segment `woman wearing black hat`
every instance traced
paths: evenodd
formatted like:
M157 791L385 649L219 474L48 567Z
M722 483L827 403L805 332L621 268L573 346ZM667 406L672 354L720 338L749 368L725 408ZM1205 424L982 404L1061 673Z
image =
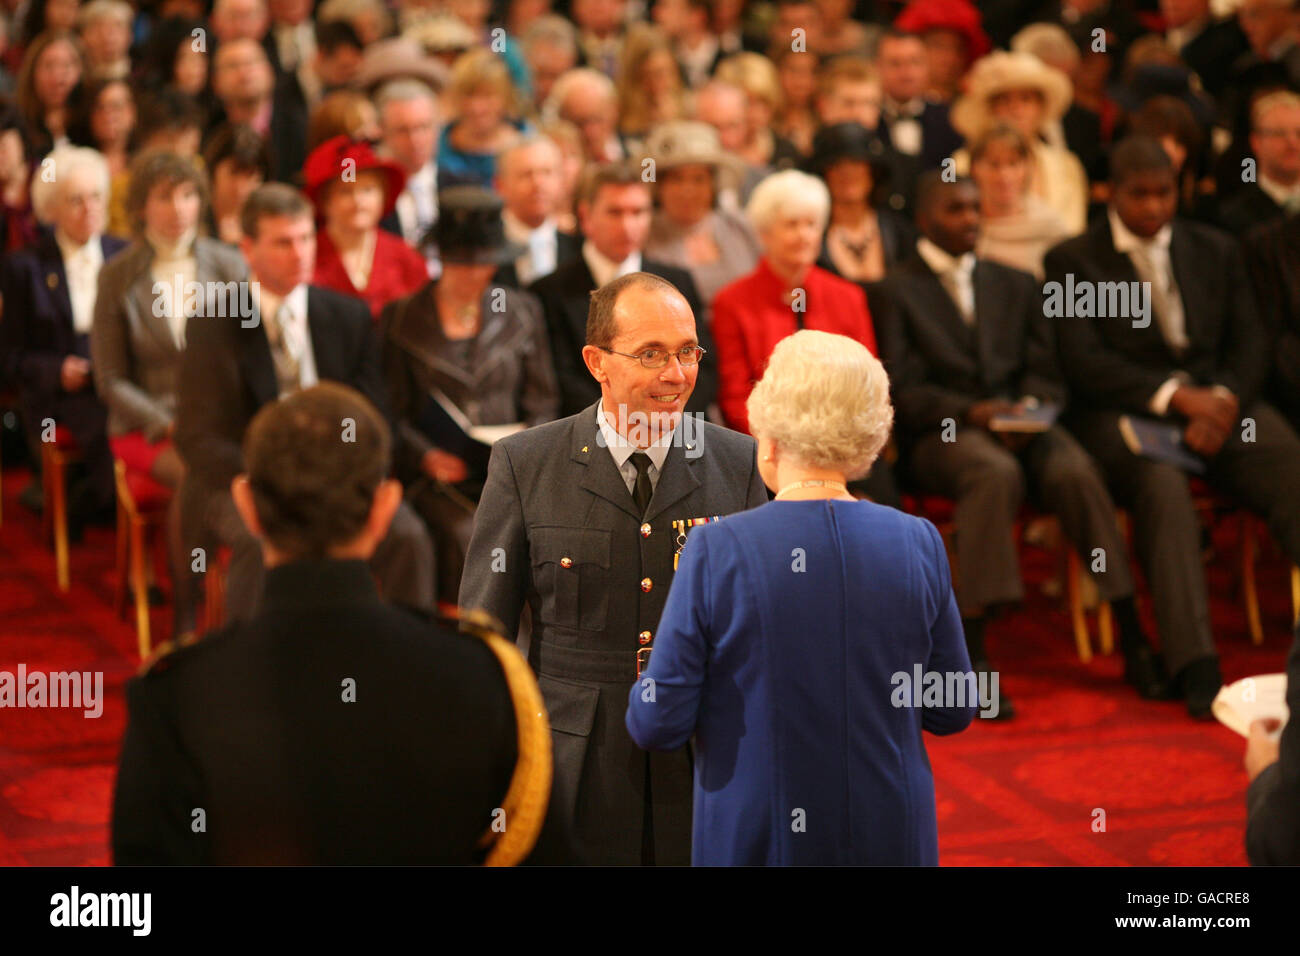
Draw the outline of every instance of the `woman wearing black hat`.
M462 186L439 193L439 219L432 232L442 263L441 277L385 307L381 319L385 371L397 424L394 461L411 503L429 525L437 550L438 594L457 594L476 507L486 474L487 446L498 435L555 419L559 409L558 392L540 305L530 293L491 284L496 268L521 256L522 248L506 240L501 219L501 199L481 187Z
M892 160L889 148L871 131L857 123L846 122L824 127L814 138L812 155L807 164L809 171L826 181L831 197L830 215L818 265L846 279L863 284L882 279L887 269L911 252L917 235L908 220L883 205L891 176Z

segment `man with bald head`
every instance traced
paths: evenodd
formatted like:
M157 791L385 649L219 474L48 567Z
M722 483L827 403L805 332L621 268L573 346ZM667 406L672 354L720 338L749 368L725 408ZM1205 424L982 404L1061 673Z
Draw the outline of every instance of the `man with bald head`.
M600 864L689 864L693 774L688 750L647 755L630 740L623 719L629 690L647 664L680 549L691 526L765 503L768 498L758 471L754 439L683 413L698 376L700 353L697 320L686 300L670 282L646 272L632 272L603 285L591 296L582 361L600 388L600 399L577 414L503 439L495 444L464 570L459 604L488 610L515 636L526 604L531 614L530 662L537 673L552 726L555 772L549 832L571 835L581 862ZM538 854L548 859L545 833Z
M588 68L580 68L568 71L555 82L548 105L548 111L577 127L580 132L585 162L599 164L618 160L627 156L627 150L617 131L618 106L616 90L612 81L601 72Z
M494 185L504 204L502 216L507 239L526 247L524 253L498 270L496 282L521 288L553 272L558 264L579 254L581 243L577 236L558 230L555 217L561 193L561 172L562 154L554 141L546 137L535 136L526 138L503 152L499 157Z
M249 125L266 141L271 153L272 179L288 183L301 170L305 157L307 119L305 105L296 84L285 78L278 80L266 52L259 40L241 36L221 44L213 55L211 85L220 107L208 132L227 122Z

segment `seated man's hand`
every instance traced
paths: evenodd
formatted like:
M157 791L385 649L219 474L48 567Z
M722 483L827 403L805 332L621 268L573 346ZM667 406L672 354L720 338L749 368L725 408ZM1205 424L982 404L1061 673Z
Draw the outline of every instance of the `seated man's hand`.
M1180 386L1171 397L1169 406L1189 420L1200 418L1212 420L1220 430L1228 432L1235 426L1240 404L1235 395L1225 389L1213 389L1194 386Z
M1016 414L1020 409L1019 405L1000 399L989 399L976 402L968 408L965 418L965 424L975 427L987 428L991 419L1000 415L1007 415Z
M1199 417L1191 420L1184 430L1183 439L1188 448L1206 458L1211 458L1218 454L1228 436L1228 431L1220 427L1213 418Z
M435 480L454 484L465 480L468 476L468 468L465 462L456 456L435 448L426 452L422 459L421 466L424 473Z
M75 392L85 387L89 381L90 371L90 364L88 360L76 355L68 355L63 360L60 371L60 380L62 389L67 392Z
M1267 767L1278 761L1280 753L1280 741L1273 735L1280 726L1280 721L1275 718L1254 720L1250 726L1247 747L1244 758L1244 765L1251 783Z

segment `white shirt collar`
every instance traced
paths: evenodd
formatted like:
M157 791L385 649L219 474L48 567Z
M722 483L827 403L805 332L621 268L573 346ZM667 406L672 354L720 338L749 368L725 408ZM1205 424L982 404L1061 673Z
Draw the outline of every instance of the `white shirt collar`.
M969 252L959 257L955 257L945 251L927 238L922 237L917 240L917 252L931 269L940 276L952 273L960 273L968 276L973 270L976 259L975 252Z
M619 264L599 253L591 241L587 240L583 243L582 253L598 288L621 276L642 270L642 254L638 251L634 252Z
M1172 235L1172 223L1166 223L1151 239L1144 239L1136 235L1124 225L1113 206L1108 209L1108 217L1114 246L1117 252L1126 254L1136 250L1147 250L1153 247L1168 251Z
M554 218L548 218L539 226L535 229L526 225L508 209L503 209L502 218L505 234L510 241L527 244L531 242L535 234L540 233L554 236L556 229L556 223Z
M308 288L305 283L298 285L287 295L281 299L252 277L251 280L259 315L275 314L282 304L288 305L289 318L295 323L305 320L307 316L307 294Z
M1300 192L1300 182L1293 186L1289 187L1274 181L1261 174L1258 179L1258 187L1279 206L1286 207L1289 201Z
M100 265L103 261L101 234L96 233L84 244L78 245L56 228L55 233L55 239L66 267L68 263L74 260L94 265Z
M654 467L661 474L671 446L676 429L662 436L648 448L642 449L631 443L610 424L604 412L602 398L598 403L596 412L599 431L604 445L610 450L617 467L621 470L635 451L643 451L649 456Z

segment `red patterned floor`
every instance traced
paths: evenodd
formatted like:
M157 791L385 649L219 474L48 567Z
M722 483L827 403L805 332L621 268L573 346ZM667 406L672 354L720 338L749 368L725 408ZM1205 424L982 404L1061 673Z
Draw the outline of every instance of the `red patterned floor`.
M1039 552L1025 553L1031 596L1028 608L990 631L990 647L1019 713L1010 723L982 721L955 738L927 738L937 784L941 861L947 865L1243 865L1244 778L1241 739L1220 726L1193 723L1179 704L1143 703L1122 686L1118 656L1079 664L1065 615L1055 601L1039 595L1038 586L1052 562ZM134 630L112 615L113 533L93 528L72 552L72 590L61 596L55 586L52 554L39 543L37 519L17 505L16 495L28 478L12 471L4 476L4 523L0 530L0 670L103 670L106 701L100 719L86 719L79 710L0 710L0 865L96 865L108 862L107 826L116 754L124 718L121 685L136 667ZM1236 550L1229 523L1216 536L1219 558L1210 568L1214 620L1227 680L1282 668L1289 642L1286 567L1266 545L1259 573L1266 639L1262 648L1251 647L1229 567ZM167 626L165 613L154 614L158 633ZM1105 832L1093 828L1104 811Z

